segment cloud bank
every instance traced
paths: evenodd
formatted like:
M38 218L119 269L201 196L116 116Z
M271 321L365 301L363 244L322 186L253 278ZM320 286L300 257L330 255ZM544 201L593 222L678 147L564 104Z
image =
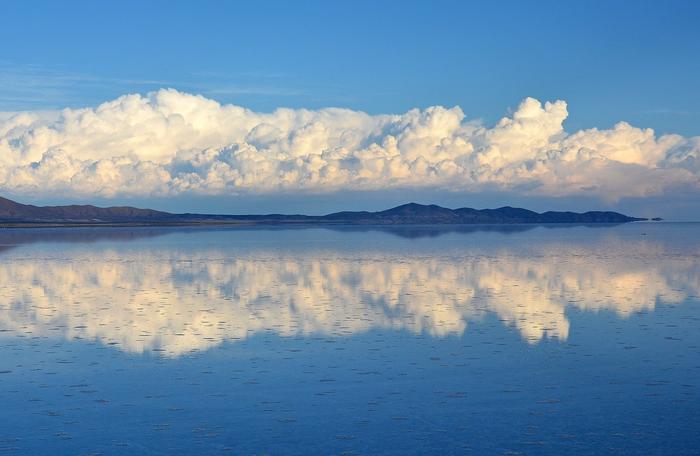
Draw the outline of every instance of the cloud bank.
M565 101L545 102L527 97L512 114L491 127L467 119L461 108L436 106L395 115L373 115L345 109L304 110L278 109L271 113L261 113L170 89L164 89L144 95L126 95L93 108L69 109L52 113L25 112L0 116L0 191L14 194L118 197L123 196L225 195L270 194L289 192L327 193L345 190L376 190L394 188L428 188L461 191L504 190L529 195L563 196L580 195L614 199L667 194L680 187L700 190L700 137L689 138L674 134L658 136L650 129L639 129L622 121L609 130L590 129L567 133L562 126L569 113Z

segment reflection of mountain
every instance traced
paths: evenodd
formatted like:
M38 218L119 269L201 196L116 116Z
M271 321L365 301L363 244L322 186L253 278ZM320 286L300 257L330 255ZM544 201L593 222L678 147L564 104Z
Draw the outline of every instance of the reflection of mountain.
M323 228L343 232L381 232L404 238L412 239L436 237L447 234L456 234L465 235L492 232L490 233L511 234L520 233L538 228L542 228L550 230L558 230L577 227L596 228L607 228L620 223L604 223L588 224L574 223L544 224L540 225L534 224L487 224L483 224L444 224L429 225L411 224L403 225L399 224L393 225L373 225L369 224L353 225L328 225Z
M700 268L692 256L664 256L661 246L637 241L577 248L550 243L530 250L526 255L510 250L473 250L448 256L401 255L396 253L315 251L299 254L276 251L252 251L228 256L217 250L186 252L164 248L118 251L98 246L41 260L16 258L0 262L0 328L5 336L13 334L92 338L134 352L158 349L173 357L191 350L205 349L227 340L245 338L259 331L272 330L284 336L299 334L348 335L379 328L397 328L438 337L463 334L469 323L491 312L516 329L531 343L545 337L568 338L569 324L565 311L568 305L585 310L609 309L624 317L635 311L653 309L657 301L680 303L687 295L700 293Z
M330 225L323 227L335 231L350 232L382 232L409 239L414 239L430 237L436 237L447 234L467 234L489 232L501 233L505 234L512 233L518 233L534 229L539 226L534 224L484 224L464 225L454 224L432 225L403 225L397 224L395 225ZM572 225L560 224L558 225L544 225L544 226L561 229ZM600 224L599 227L610 226L607 224Z
M172 232L173 229L153 227L121 228L103 227L96 228L85 227L74 227L70 229L62 228L10 228L0 230L0 247L13 247L21 245L40 242L63 243L81 243L102 241L106 240L113 241L129 241L141 238L146 238L160 236Z
M0 252L21 245L41 242L60 243L80 243L104 241L129 241L144 238L151 238L176 233L202 233L222 231L293 231L313 229L321 229L349 233L384 233L403 238L414 239L436 237L447 234L456 234L465 235L489 232L505 234L521 233L541 227L551 230L557 230L585 226L589 228L605 228L614 225L600 223L591 225L571 224L552 224L546 225L526 224L426 225L325 225L321 227L310 225L283 225L197 226L171 226L111 227L107 226L95 227L72 227L14 228L0 229Z

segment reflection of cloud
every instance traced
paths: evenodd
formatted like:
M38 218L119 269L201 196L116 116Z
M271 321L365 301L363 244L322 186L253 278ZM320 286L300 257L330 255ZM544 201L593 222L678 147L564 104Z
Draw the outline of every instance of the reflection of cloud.
M657 300L678 304L690 293L699 294L698 265L687 259L665 260L656 265L628 256L616 257L613 250L571 252L570 248L551 246L532 255L518 256L507 249L490 255L435 257L372 253L348 254L314 252L297 255L253 251L229 260L216 251L199 252L196 256L158 251L120 253L94 248L71 257L41 261L16 259L0 264L0 327L16 334L55 335L93 339L133 352L159 349L172 356L271 330L283 336L316 334L342 336L379 328L402 329L439 337L463 334L470 320L478 320L491 311L532 343L546 337L568 338L569 324L565 311L568 305L587 310L609 309L624 317L636 311L653 309ZM637 247L652 257L657 253L652 246L640 243Z

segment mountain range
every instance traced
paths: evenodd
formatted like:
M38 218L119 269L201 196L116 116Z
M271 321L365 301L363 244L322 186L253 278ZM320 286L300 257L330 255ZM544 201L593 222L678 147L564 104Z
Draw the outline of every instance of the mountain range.
M0 224L7 225L35 224L82 225L119 224L173 225L196 224L352 224L360 225L451 224L535 224L568 223L588 224L597 223L621 223L648 220L608 211L591 211L583 213L550 211L542 213L508 206L495 209L480 209L466 208L451 209L438 206L409 203L379 212L357 211L347 211L318 216L274 214L260 215L229 215L188 213L180 214L122 206L102 208L90 205L40 206L26 205L0 197Z

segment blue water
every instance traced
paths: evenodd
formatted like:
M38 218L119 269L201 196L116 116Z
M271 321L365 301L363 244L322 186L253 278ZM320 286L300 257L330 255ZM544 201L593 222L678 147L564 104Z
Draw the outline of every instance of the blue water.
M0 454L301 454L659 454L700 454L700 224L640 223L615 226L432 228L427 227L304 229L177 228L45 229L0 231Z

